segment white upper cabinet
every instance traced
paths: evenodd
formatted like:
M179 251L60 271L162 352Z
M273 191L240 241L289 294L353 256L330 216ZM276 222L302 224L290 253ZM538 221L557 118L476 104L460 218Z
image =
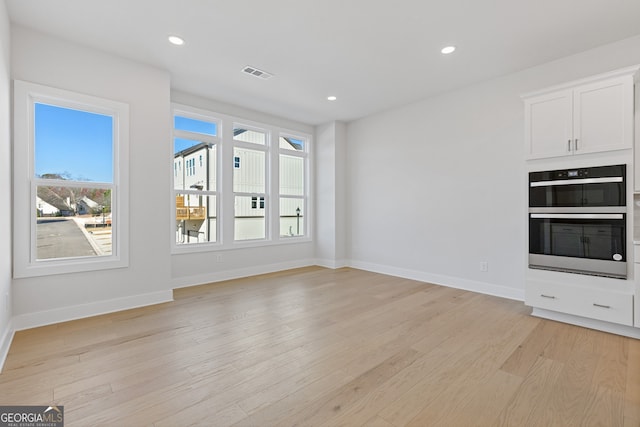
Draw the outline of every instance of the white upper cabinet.
M576 144L575 153L585 153L629 148L633 148L633 110L634 106L633 95L634 86L632 75L602 82L595 83L578 87L573 92L573 115L574 121L573 136Z
M525 138L528 160L633 148L634 81L634 75L639 67L631 67L626 69L602 75L523 96L525 104Z
M525 122L528 153L528 158L539 158L563 156L573 153L573 119L572 110L573 100L571 91L562 91L530 98L525 100Z

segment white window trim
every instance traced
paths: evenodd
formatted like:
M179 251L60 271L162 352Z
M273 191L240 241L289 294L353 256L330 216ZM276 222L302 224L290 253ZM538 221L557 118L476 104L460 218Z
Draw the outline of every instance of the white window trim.
M291 236L283 235L279 229L277 239L288 241L303 241L310 238L311 229L310 224L311 200L311 165L309 151L309 147L311 140L310 136L305 134L298 134L285 131L281 131L278 136L278 156L282 155L302 158L304 162L304 193L302 196L296 195L282 195L278 193L280 198L297 199L302 200L304 217L303 228L303 236ZM279 140L280 136L284 138L289 137L302 140L304 143L302 151L279 148ZM278 165L281 163L278 160Z
M179 114L186 117L217 122L218 145L217 192L217 241L180 245L175 244L175 205L171 217L171 254L197 253L249 248L308 243L313 241L313 172L312 149L313 139L311 134L268 124L256 122L237 117L172 102L172 112L171 119L173 128L173 116ZM265 209L268 213L266 228L266 238L251 240L235 240L233 235L234 221L224 220L229 215L234 219L233 192L233 151L234 146L267 152L267 186L265 195L259 194L265 198ZM279 199L279 157L281 153L305 158L305 187L305 207L304 236L280 236ZM234 124L252 130L267 132L267 140L265 145L234 140L233 135ZM288 136L305 141L304 151L279 149L279 136ZM173 139L170 145L170 158L173 163ZM230 199L225 195L232 194ZM170 194L174 194L173 187ZM246 193L250 195L258 194Z
M15 80L14 85L14 142L13 146L14 208L14 262L13 277L18 278L41 276L127 267L129 262L129 221L128 190L129 168L128 160L129 130L129 105L124 103L23 81ZM72 186L86 186L113 189L112 210L112 255L104 256L65 258L35 260L36 246L36 185L44 182L35 178L34 155L34 105L39 102L112 116L114 128L113 161L113 183L71 181L65 184ZM55 184L56 180L47 180L46 183ZM30 214L24 214L26 208Z
M273 241L273 225L270 219L274 214L273 207L269 201L271 198L271 172L273 168L273 160L270 155L272 148L272 139L269 129L263 128L256 124L247 124L244 122L233 121L232 129L239 127L265 135L265 144L255 143L237 140L233 138L228 145L230 146L234 156L233 163L235 169L235 148L244 149L250 151L262 152L265 154L264 159L265 187L263 193L257 192L241 192L232 190L234 204L233 227L233 242L234 246L238 244L245 244L269 242ZM236 239L235 232L235 203L236 197L255 197L253 196L265 198L265 205L263 209L265 221L265 234L263 238L247 239ZM231 183L233 188L233 176L231 176ZM223 245L228 243L224 241Z
M171 178L171 205L170 226L171 231L170 235L171 253L175 254L208 251L220 247L221 235L221 228L219 219L221 210L221 193L220 189L221 177L220 167L221 147L222 120L215 114L207 111L178 104L172 103L171 107L171 121L172 133L171 142L169 148L171 162L174 163L174 138L181 138L209 143L216 147L216 190L195 190L191 189L179 190L175 189L174 181L175 177ZM176 219L176 207L175 202L177 194L185 194L207 196L216 196L216 242L207 242L184 244L178 244L175 239ZM216 136L207 134L183 130L179 130L175 129L174 119L176 115L206 122L215 123L216 127Z

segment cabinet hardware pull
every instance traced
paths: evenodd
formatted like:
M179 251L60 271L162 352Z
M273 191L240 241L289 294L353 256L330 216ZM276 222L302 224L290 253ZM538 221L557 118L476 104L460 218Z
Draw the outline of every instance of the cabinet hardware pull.
M568 140L568 145L567 145L569 153L571 150L571 139Z
M575 142L575 151L578 151L578 140L576 137Z
M550 295L541 294L540 296L544 298L554 299L557 297Z
M603 308L610 309L611 307L607 305L603 305L595 303L593 303L593 306Z

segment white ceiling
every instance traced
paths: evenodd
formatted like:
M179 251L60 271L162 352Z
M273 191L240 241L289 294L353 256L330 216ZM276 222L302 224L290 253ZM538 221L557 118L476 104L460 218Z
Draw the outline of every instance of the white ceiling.
M240 0L6 0L12 22L82 44L170 70L172 88L311 124L340 120L348 121L476 82L503 75L598 46L640 34L640 0ZM276 75L268 80L262 80L240 73L244 65L252 65ZM168 34L177 34L187 41L181 48L167 43ZM451 44L459 46L454 55L442 56L439 48ZM338 96L337 102L326 101L328 95Z

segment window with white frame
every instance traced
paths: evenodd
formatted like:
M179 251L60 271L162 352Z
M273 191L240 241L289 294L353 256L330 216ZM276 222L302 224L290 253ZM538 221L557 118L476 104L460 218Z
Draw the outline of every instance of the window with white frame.
M174 110L173 122L173 154L174 170L178 171L174 175L173 186L175 205L175 244L180 245L188 245L202 243L216 243L218 234L218 190L217 165L219 137L219 122L216 118L200 115L186 111Z
M293 237L306 235L307 222L305 220L305 214L307 210L307 141L305 137L281 134L279 138L279 228L281 237Z
M234 159L233 180L234 204L234 237L235 241L267 239L268 233L268 223L269 210L266 206L267 192L267 164L269 149L267 131L260 129L255 129L244 125L234 124L233 129L233 155ZM256 200L260 200L259 210L253 207Z
M126 202L128 198L127 172L128 128L128 105L118 102L16 80L14 87L14 124L15 134L14 155L14 233L15 238L14 277L23 277L121 267L128 264L127 230L128 219Z
M174 125L173 174L174 178L176 251L195 251L289 242L309 236L308 206L309 170L309 135L284 132L276 127L251 122L182 105L174 104Z

